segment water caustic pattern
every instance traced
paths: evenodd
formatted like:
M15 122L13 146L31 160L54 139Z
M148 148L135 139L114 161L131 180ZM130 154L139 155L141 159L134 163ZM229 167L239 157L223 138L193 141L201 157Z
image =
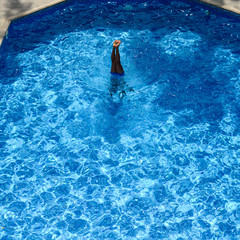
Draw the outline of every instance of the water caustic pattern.
M141 2L111 2L93 3L76 1L42 14L14 22L10 27L8 36L1 50L0 85L0 165L0 235L3 240L18 239L70 239L115 239L168 239L172 240L209 239L235 240L240 239L240 104L240 81L239 20L211 10L210 20L205 18L205 8L190 2L157 1ZM120 47L121 59L125 74L122 78L110 76L112 42L119 38L122 42ZM123 89L127 95L121 99L118 95ZM114 94L111 98L109 90Z

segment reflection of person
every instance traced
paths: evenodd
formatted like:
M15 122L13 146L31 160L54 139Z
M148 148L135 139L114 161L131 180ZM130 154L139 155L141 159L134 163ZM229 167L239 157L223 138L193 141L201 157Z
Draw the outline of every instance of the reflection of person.
M111 56L112 64L111 69L111 73L123 74L124 73L123 68L120 61L120 57L119 50L118 48L121 42L120 40L115 40L113 44L113 48ZM116 53L115 55L115 51L116 49Z

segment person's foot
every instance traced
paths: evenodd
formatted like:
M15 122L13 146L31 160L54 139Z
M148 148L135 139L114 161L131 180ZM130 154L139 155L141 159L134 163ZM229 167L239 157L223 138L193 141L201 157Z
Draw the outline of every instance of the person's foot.
M121 41L119 40L115 40L113 44L113 47L118 47L120 45Z

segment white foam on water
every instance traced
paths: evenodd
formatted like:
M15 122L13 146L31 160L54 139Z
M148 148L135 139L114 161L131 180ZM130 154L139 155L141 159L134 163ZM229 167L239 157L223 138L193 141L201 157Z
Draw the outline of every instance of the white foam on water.
M189 58L190 54L194 54L198 49L199 43L200 45L201 37L197 34L189 31L187 32L182 32L179 30L176 31L163 37L160 41L156 42L156 44L162 48L167 54L174 55L180 57L184 55L186 58L186 54Z

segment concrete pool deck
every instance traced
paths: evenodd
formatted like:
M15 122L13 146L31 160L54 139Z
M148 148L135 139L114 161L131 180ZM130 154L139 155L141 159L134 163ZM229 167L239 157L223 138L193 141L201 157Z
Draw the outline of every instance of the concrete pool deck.
M0 46L1 44L3 39L12 20L19 18L49 7L62 2L67 1L65 0L37 0L39 1L33 0L0 0Z
M12 0L0 0L0 46L8 28L11 21L18 18L32 13L51 6L65 1L67 0ZM205 2L224 9L240 14L240 0L198 0L204 2Z

